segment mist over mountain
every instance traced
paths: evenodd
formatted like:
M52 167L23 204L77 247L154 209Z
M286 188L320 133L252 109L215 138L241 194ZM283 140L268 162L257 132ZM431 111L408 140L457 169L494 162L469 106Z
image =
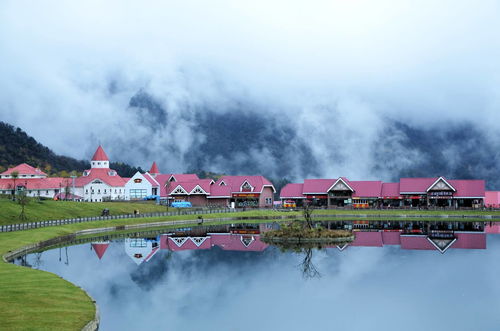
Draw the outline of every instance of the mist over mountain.
M325 135L323 143L325 153L313 154L314 147L307 138L299 136L292 120L283 117L268 115L272 113L243 103L235 103L231 108L214 110L208 107L190 108L186 109L190 123L194 126L197 137L185 152L184 160L186 169L205 169L237 174L263 174L271 178L291 178L295 179L321 177L322 167L343 167L345 163L342 159L342 149L338 145L339 137L335 137L335 128L342 123L320 123L332 127L331 135ZM500 187L500 180L497 169L500 164L500 153L498 141L493 140L479 127L472 122L451 122L422 126L411 125L385 117L383 125L372 138L360 142L359 150L368 149L370 164L368 177L362 173L356 173L356 169L367 169L362 165L354 165L349 169L350 175L357 179L371 178L396 181L401 177L425 177L444 176L450 178L466 179L485 178L489 188ZM142 123L154 133L169 126L168 112L151 96L142 91L132 97L127 111L152 119ZM163 148L178 153L176 146L165 139Z

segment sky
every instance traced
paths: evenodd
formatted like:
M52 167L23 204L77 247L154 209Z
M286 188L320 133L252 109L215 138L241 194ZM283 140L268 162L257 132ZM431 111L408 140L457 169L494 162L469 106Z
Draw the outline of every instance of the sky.
M222 0L206 1L91 1L79 2L5 0L0 3L0 119L21 128L57 153L87 160L100 142L112 158L148 168L155 157L176 171L186 170L186 156L207 136L195 122L201 111L224 115L236 105L244 105L244 111L285 123L307 147L318 162L316 176L391 177L386 171L372 172L380 161L373 156L373 143L388 135L398 168L422 159L421 154L398 143L398 133L388 134L393 120L421 129L439 133L456 124L480 131L489 147L498 148L500 120L500 1L391 1L339 0L234 2ZM148 114L130 110L129 101L140 91L146 92L159 103L168 120L159 130L144 121ZM250 151L252 156L265 160L273 157L268 149L260 147ZM224 171L224 163L235 160L210 160L216 171ZM309 174L295 166L289 174L293 179ZM443 153L457 153L447 149L445 140ZM330 160L343 159L334 166Z

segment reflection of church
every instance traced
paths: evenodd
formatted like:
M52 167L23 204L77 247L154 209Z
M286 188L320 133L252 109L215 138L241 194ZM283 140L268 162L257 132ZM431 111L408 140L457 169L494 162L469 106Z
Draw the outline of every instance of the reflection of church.
M156 238L126 238L124 242L126 254L138 265L142 264L141 263L149 261L157 252L159 248L158 242Z

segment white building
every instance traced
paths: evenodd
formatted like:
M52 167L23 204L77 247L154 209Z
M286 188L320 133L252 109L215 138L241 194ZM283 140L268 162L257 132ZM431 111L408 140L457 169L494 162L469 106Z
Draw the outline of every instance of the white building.
M91 169L84 171L82 176L76 179L75 188L75 194L83 197L83 201L94 202L100 202L110 200L126 200L126 192L125 185L127 181L118 175L118 173L114 170L109 168L109 159L100 145L91 160Z
M158 195L159 191L159 184L150 173L147 172L143 174L138 171L134 176L129 179L125 185L125 190L126 194L125 199L128 200L140 200L147 196Z

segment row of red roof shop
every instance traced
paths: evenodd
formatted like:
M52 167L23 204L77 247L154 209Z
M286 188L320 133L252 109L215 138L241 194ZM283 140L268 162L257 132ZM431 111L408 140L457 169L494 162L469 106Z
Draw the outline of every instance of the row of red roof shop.
M351 181L344 177L336 179L307 179L302 183L292 183L287 185L281 190L280 199L314 199L340 196L364 199L395 200L410 199L440 198L451 199L471 199L483 201L486 197L485 184L485 180L461 180L447 179L443 177L421 178L401 178L399 182L387 183L380 181Z

